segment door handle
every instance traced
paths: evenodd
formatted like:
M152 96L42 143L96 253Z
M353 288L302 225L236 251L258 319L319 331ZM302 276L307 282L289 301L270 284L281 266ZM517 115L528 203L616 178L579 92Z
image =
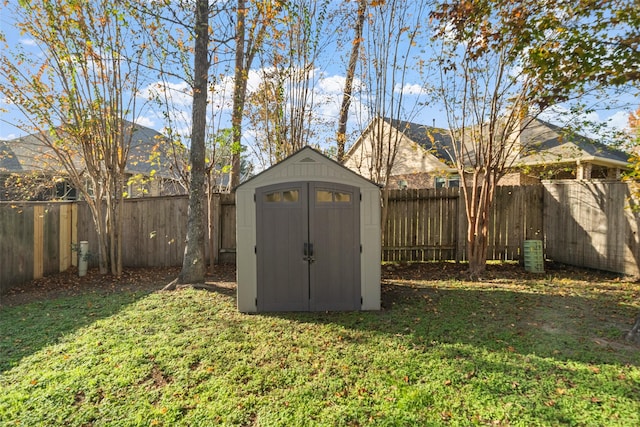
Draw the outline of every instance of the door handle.
M303 255L304 253L303 259L309 263L313 263L315 260L313 257L314 252L313 245L312 243L306 243L305 241L303 248Z

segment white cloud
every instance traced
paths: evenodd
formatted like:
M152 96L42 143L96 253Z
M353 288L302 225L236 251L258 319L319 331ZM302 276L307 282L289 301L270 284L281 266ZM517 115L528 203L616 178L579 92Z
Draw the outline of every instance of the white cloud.
M428 91L425 87L418 84L410 84L408 83L401 87L400 84L396 84L394 91L396 93L401 93L405 95L415 95L413 96L427 95Z
M155 124L155 122L151 117L145 116L140 116L135 119L135 123L138 125L150 128L154 128Z
M209 101L211 105L216 112L220 112L224 110L230 110L233 106L233 91L235 78L232 76L221 76L216 83L209 94Z
M0 141L8 141L13 139L18 138L18 134L13 133L9 133L4 135L0 134Z
M19 40L19 43L23 44L25 46L32 47L37 45L37 42L34 40L36 39L28 38L23 38Z
M249 71L248 76L247 85L247 89L248 93L255 93L258 89L262 83L264 79L264 75L268 75L270 73L274 71L273 67L266 67L268 68L263 68L256 70L253 69Z
M623 131L628 129L628 121L629 113L624 111L619 111L608 117L603 117L596 111L591 111L587 113L574 112L564 106L556 105L539 115L541 119L560 126L573 126L577 132L590 138L599 139L604 138L609 140L611 131ZM598 129L599 125L604 125L603 129Z
M619 130L629 130L629 122L630 112L626 111L618 111L607 119L609 123L609 126Z
M140 95L146 99L152 99L159 98L162 100L169 99L172 104L176 107L190 106L192 101L191 87L185 82L172 83L155 82L140 90Z
M346 80L344 76L333 75L335 76L320 78L318 83L318 87L319 91L326 93L335 94L343 94Z

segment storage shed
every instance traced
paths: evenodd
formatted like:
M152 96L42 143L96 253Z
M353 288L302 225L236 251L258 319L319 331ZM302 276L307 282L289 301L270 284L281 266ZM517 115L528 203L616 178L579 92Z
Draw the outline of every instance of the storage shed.
M380 187L309 147L304 147L284 160L236 187L237 289L238 310L244 312L380 310L381 248L380 215Z

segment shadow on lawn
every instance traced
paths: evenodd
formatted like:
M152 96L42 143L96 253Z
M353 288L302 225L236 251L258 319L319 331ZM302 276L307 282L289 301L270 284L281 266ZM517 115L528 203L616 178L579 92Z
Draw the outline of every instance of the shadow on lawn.
M55 344L79 329L100 320L111 316L119 312L127 306L147 296L150 291L127 292L88 292L81 295L70 296L49 300L41 300L26 304L0 308L0 374L19 364L23 358L35 353L47 346Z
M627 364L640 366L640 347L624 340L623 335L631 328L637 309L606 298L588 298L577 296L547 295L496 289L445 289L434 286L414 287L386 283L383 287L383 310L378 312L326 313L300 313L268 314L304 322L338 324L346 328L379 332L408 339L414 347L427 349L438 343L452 344L459 343L484 348L491 351L505 351L523 355L533 355L567 361L572 360L584 363Z

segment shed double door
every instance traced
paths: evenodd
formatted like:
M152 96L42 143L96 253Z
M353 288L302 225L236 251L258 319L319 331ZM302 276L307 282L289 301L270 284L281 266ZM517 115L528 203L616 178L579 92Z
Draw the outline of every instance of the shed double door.
M359 188L340 184L320 182L298 182L267 186L256 189L257 263L257 311L320 311L359 310L361 305L360 278L360 197Z

